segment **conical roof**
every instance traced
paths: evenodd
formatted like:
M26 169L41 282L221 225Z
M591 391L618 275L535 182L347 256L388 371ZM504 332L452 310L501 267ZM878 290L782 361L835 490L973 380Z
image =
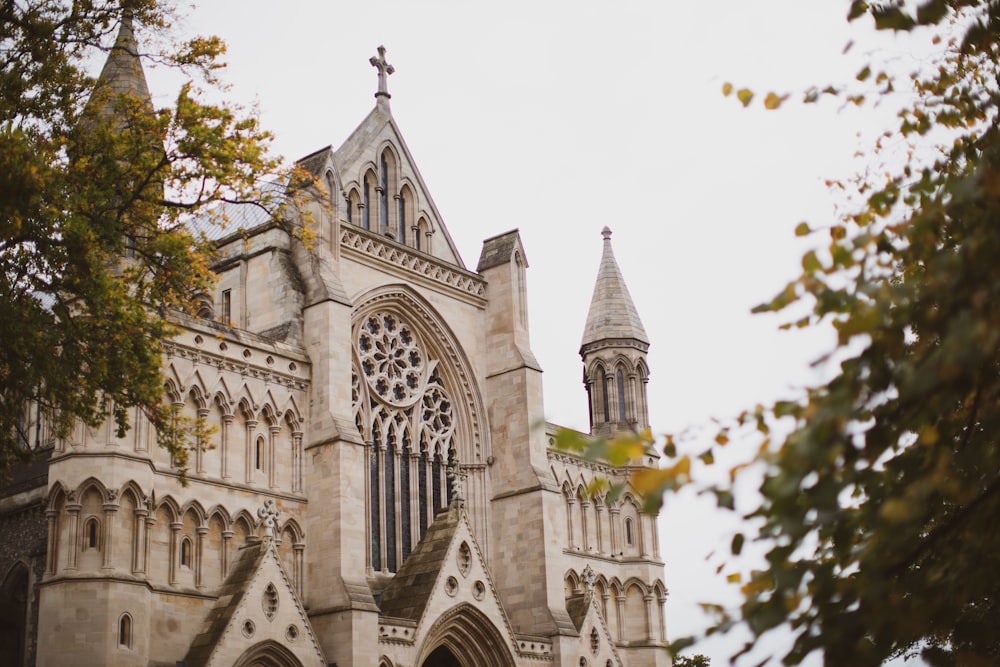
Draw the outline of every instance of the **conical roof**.
M608 227L604 227L602 234L604 241L603 253L582 340L583 347L601 340L614 339L633 339L648 346L649 340L615 258L610 240L612 233Z
M115 43L110 52L95 86L94 91L88 104L88 112L108 117L114 115L116 100L123 96L128 96L140 100L152 110L152 101L141 62L133 30L133 14L131 9L127 7L122 10L122 20Z

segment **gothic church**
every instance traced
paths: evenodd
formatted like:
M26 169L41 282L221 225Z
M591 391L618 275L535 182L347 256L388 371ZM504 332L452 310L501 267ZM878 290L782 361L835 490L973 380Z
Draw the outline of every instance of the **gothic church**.
M180 333L166 344L163 364L167 401L216 427L210 447L193 449L187 486L138 410L124 439L109 424L55 439L41 414L27 427L40 435L39 457L0 488L0 665L408 667L666 667L663 584L656 525L629 490L613 501L586 492L597 475L624 481L634 467L658 465L653 452L623 468L611 468L552 448L557 427L544 421L541 370L531 351L526 302L526 254L516 230L486 239L474 271L462 262L391 113L386 77L393 72L381 47L370 63L379 71L375 107L339 148L325 147L299 161L332 195L312 212L318 239L308 247L270 220L243 220L241 230L216 239L218 284L194 316L174 315ZM648 341L612 251L610 230L604 228L604 249L580 350L593 434L647 427ZM127 19L97 85L150 98Z

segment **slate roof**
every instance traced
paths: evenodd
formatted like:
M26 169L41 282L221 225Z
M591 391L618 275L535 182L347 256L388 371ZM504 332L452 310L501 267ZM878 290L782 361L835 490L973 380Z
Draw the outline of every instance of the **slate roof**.
M632 339L648 346L649 340L615 258L611 244L611 230L605 226L602 232L604 240L603 253L582 340L582 346L608 339Z
M264 542L248 545L242 549L240 558L236 563L219 592L219 596L213 608L208 615L204 629L193 641L185 659L186 667L201 667L207 663L239 606L253 577L267 553L268 545Z
M461 516L461 510L456 507L450 507L438 514L416 548L407 558L383 593L380 606L382 615L417 622L421 619L428 600L445 562L448 548L452 541Z

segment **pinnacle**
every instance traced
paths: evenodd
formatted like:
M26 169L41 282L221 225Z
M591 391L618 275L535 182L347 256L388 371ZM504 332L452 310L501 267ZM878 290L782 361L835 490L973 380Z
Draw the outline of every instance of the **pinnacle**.
M648 346L649 341L614 255L611 243L611 231L606 225L602 231L604 246L603 253L588 315L582 342L583 346L602 340L611 339L633 339Z

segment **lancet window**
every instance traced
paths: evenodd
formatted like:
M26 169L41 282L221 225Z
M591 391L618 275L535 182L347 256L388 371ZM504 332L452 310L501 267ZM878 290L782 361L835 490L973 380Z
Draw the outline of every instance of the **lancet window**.
M368 565L375 571L395 572L419 541L437 512L450 501L450 487L445 478L447 464L452 456L455 413L450 395L437 369L438 361L432 358L412 327L398 313L378 312L367 316L355 325L355 341L352 395L356 422L367 443L368 523L369 544Z

